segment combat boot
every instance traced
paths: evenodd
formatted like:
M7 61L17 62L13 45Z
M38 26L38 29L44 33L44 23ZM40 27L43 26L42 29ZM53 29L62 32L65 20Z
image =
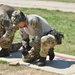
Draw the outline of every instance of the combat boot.
M22 54L22 57L23 61L29 63L34 61L38 59L39 57L39 53L36 51L32 49L27 53L29 54L25 55Z
M2 50L0 52L0 57L10 56L8 55L10 55L8 49L6 48L2 48Z
M53 60L55 56L54 52L54 48L50 48L52 49L49 49L49 54L48 52L49 58L49 60L52 61Z
M40 55L40 58L37 64L39 66L45 66L46 62L46 57L41 57Z
M12 43L11 48L10 46L9 51L10 53L18 51L22 45L21 42L16 43L18 42L14 43Z

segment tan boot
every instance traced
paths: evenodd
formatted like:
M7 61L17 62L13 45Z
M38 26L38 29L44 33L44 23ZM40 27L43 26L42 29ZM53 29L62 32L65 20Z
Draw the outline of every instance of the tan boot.
M39 57L39 53L33 49L31 49L26 56L22 55L22 58L24 62L28 62L29 63L34 61L38 59Z

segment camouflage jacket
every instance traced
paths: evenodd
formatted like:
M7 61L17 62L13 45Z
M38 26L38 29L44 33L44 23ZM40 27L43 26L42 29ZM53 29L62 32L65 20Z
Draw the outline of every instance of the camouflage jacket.
M13 39L15 32L17 29L16 30L14 26L13 28L13 25L10 20L7 14L4 10L0 9L0 38L3 38L4 39L3 43L0 43L1 48L2 47L6 46L4 47L10 46L13 40Z

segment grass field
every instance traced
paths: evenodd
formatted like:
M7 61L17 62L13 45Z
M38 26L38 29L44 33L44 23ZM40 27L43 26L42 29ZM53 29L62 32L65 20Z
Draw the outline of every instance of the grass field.
M55 29L56 29L62 33L64 34L65 38L63 40L62 45L57 45L55 48L55 52L63 53L73 55L75 55L75 13L69 12L64 12L56 10L57 11L52 11L44 9L40 9L30 8L21 8L22 11L27 14L37 14L41 16L47 20L52 28ZM18 30L17 33L16 33L14 41L18 41L21 40L21 37Z
M0 64L7 64L9 62L2 60L0 60Z

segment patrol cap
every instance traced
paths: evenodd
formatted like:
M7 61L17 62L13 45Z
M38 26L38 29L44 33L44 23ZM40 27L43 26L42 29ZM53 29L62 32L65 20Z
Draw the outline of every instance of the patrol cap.
M12 23L16 25L22 21L26 20L26 17L22 11L17 10L13 12L12 15L11 19Z

